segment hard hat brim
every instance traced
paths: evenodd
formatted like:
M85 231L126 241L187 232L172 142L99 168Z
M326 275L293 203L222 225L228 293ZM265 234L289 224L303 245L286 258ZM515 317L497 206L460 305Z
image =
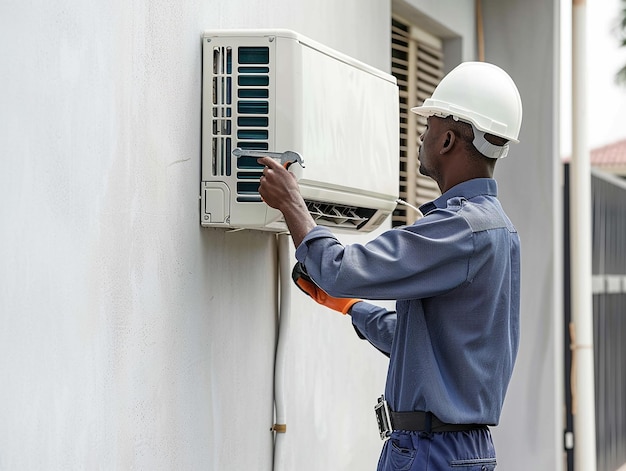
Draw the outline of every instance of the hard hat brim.
M452 116L459 120L473 124L478 129L486 133L495 135L506 139L511 143L519 143L519 140L515 138L505 131L497 130L493 129L494 121L488 120L492 122L486 126L482 119L473 119L472 114L465 111L457 110L443 108L439 102L438 106L432 106L424 105L411 108L410 111L419 115L426 117L434 116L444 118ZM427 99L425 103L429 102L432 99ZM451 106L450 108L455 108Z

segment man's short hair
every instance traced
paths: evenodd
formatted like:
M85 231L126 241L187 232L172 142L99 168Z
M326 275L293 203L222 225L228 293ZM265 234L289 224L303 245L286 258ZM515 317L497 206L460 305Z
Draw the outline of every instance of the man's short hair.
M493 159L485 156L477 150L473 143L474 137L473 129L471 124L457 120L453 116L449 116L444 119L450 128L462 139L464 147L469 156L476 159L486 159L494 164L497 159ZM499 146L505 145L508 141L507 139L487 133L485 133L486 140L492 144Z

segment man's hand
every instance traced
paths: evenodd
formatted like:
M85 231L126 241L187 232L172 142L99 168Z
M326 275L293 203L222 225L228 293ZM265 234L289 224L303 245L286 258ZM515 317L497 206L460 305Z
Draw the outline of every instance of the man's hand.
M258 158L258 163L265 166L260 182L259 192L266 204L282 212L296 247L300 244L308 232L316 226L301 195L295 176L280 164L270 157Z
M262 157L257 160L259 164L264 166L263 174L260 180L259 192L265 203L274 208L284 212L283 208L293 205L297 206L301 204L304 205L295 176L280 164L270 157Z
M318 303L343 314L347 314L352 306L362 300L358 299L348 298L336 298L329 295L315 284L306 271L305 267L299 261L294 267L292 271L292 278L295 284L306 294Z

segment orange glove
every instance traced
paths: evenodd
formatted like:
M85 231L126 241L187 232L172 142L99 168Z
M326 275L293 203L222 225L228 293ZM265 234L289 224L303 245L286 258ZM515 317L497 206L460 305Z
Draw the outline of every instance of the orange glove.
M295 284L306 294L318 303L336 311L340 312L345 315L355 303L361 301L360 299L346 298L336 298L329 295L315 284L308 274L303 264L299 262L297 262L292 271L292 278Z

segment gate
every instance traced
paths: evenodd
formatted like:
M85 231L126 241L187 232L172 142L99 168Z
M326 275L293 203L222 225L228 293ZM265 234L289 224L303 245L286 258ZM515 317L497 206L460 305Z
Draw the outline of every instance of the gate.
M591 182L592 207L593 326L595 381L597 464L597 471L615 471L626 462L626 181L592 169ZM569 250L570 246L569 219L569 165L565 164L564 223L564 280L565 360L566 422L565 445L568 471L573 471L573 450L575 434L571 412L571 400L570 387L571 359L569 325L571 319Z

